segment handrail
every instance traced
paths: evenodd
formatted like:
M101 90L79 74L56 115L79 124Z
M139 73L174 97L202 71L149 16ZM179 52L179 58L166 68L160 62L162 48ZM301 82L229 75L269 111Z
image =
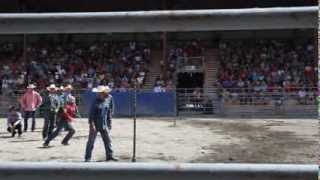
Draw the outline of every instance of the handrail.
M47 162L42 163L38 162L0 162L0 179L13 180L27 179L38 180L42 179L51 180L67 180L72 179L81 180L88 179L103 180L107 179L118 180L139 180L143 179L164 180L189 180L193 179L210 180L294 180L316 180L318 177L318 165L272 164L167 164L145 163L69 163Z

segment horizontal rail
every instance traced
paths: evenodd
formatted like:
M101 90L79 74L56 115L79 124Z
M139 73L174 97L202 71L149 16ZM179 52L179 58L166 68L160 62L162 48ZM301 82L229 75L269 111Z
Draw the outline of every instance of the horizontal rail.
M267 8L235 9L211 10L186 10L164 11L148 11L126 12L95 12L73 13L5 13L0 14L0 34L18 34L23 33L27 34L46 33L93 33L128 32L157 32L166 31L170 32L185 31L203 31L226 30L247 30L270 29L286 29L309 28L317 28L318 10L318 6L311 6L313 7Z
M172 179L179 180L192 180L196 179L207 180L277 180L317 180L318 166L316 165L300 165L278 164L166 164L144 163L67 163L47 162L43 163L35 162L0 162L0 179L13 180L27 179L38 180L42 179L51 180L68 180L72 179L81 180L88 179L103 180L107 179L118 180L139 180L143 179L162 180L168 180Z

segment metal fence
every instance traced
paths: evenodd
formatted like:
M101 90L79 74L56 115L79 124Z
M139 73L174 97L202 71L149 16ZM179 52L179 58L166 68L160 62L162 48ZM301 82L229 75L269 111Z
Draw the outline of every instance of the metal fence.
M209 89L192 88L186 89L175 89L168 92L173 92L174 97L170 97L170 111L175 112L170 114L170 116L174 115L195 114L193 115L207 114L219 116L240 116L244 115L249 116L269 116L280 115L286 117L300 115L298 116L317 117L318 112L317 109L317 88L310 87L308 88L298 88L289 91L285 89L269 89L269 91L258 91L252 88L224 89L215 88ZM119 107L127 106L128 111L132 111L135 104L133 96L137 96L142 100L137 103L136 109L143 111L144 108L152 106L158 106L157 102L153 103L150 102L146 103L148 97L143 97L152 95L153 91L149 89L140 89L136 90L132 89L124 90L114 89L114 92L118 95L128 93L128 98L117 103L120 103ZM22 92L8 95L0 95L0 115L4 117L10 105L17 105ZM83 95L88 90L78 89L73 92L76 97L78 105L83 116L86 117L88 109L86 100ZM146 116L159 116L155 108L148 114L143 114ZM134 112L126 113L126 116L132 116ZM161 93L153 93L160 98ZM41 107L38 115L42 115ZM121 106L121 103L126 104Z
M296 116L296 115L313 117L317 117L317 88L311 87L306 88L299 88L291 89L277 88L265 90L250 88L222 88L202 89L198 88L194 89L177 89L177 109L180 114L205 114L228 115L265 116L271 116L275 115L290 116Z

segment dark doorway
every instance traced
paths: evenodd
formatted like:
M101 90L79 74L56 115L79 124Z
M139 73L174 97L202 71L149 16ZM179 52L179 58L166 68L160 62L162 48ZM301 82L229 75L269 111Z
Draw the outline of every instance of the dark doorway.
M203 88L204 77L203 73L190 73L184 72L186 73L179 73L178 76L178 81L177 88Z

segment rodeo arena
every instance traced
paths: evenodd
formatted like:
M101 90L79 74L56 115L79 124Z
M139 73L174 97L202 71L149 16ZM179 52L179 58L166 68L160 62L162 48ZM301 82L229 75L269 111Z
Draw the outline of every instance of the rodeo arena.
M317 180L319 168L319 137L318 104L320 97L318 86L318 2L313 0L263 1L256 0L216 1L205 0L201 1L165 0L108 1L92 0L66 1L0 0L0 180L54 180L82 180L86 179L139 180L143 179L170 180Z

